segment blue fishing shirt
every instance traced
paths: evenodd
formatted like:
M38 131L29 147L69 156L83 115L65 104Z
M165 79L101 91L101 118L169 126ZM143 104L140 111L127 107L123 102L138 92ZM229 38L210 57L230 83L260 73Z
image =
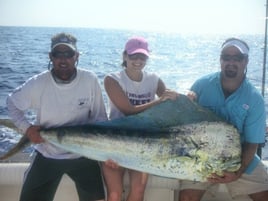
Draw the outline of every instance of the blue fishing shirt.
M233 93L225 99L220 80L220 72L216 73L210 74L199 79L195 82L191 88L197 95L197 102L202 106L211 110L224 119L229 123L235 126L238 130L240 134L241 139L241 143L245 142L252 143L265 143L266 121L266 116L264 100L262 96L256 88L249 82L247 78L243 81L240 87ZM260 160L260 159L256 153L254 158L246 169L245 173L250 174L256 167Z

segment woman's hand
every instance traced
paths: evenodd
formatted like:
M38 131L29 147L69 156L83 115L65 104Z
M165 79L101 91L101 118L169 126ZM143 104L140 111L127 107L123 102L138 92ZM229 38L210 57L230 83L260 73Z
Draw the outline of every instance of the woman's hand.
M105 165L109 167L114 169L118 169L120 166L114 161L110 159L109 159L103 163L105 164Z
M161 101L172 100L176 100L179 95L179 93L176 93L178 92L172 90L166 89L162 95L161 95L160 99Z

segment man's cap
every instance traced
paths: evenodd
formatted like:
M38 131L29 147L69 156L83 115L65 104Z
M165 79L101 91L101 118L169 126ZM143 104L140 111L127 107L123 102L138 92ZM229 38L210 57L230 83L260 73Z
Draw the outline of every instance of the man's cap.
M51 38L51 50L52 50L56 47L60 45L65 45L69 47L73 50L76 51L77 49L76 45L77 39L73 36L70 34L62 33L60 33L56 35Z
M234 38L230 39L223 43L222 47L222 51L226 48L231 47L232 47L232 46L237 48L241 53L241 54L248 55L249 51L249 48L246 43L238 39Z
M141 53L147 55L145 56L149 56L149 52L148 45L147 41L144 38L140 37L134 37L130 38L127 42L125 46L125 51L126 51L128 55L136 54L137 53Z

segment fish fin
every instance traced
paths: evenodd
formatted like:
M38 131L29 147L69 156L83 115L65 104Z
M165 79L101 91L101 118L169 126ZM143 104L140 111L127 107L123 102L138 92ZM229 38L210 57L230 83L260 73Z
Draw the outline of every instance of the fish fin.
M6 153L4 155L0 156L0 160L3 160L8 158L14 155L20 151L25 147L29 145L30 143L30 142L29 138L25 135L23 135L18 143L13 147Z

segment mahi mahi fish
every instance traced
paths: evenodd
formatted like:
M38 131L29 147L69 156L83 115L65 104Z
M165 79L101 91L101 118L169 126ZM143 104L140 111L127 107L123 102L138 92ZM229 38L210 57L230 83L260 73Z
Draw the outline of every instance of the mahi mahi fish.
M183 95L180 95L176 101L169 100L152 107L143 112L114 120L85 125L53 128L44 129L40 132L43 138L56 146L71 152L76 153L91 159L99 161L104 161L111 159L117 162L120 166L163 177L196 181L206 181L207 177L214 173L221 175L223 171L235 171L240 167L241 159L241 153L240 136L236 128L229 124L209 110L204 108L193 102ZM8 152L6 155L1 157L2 159L12 155ZM1 120L2 125L10 126ZM23 136L21 141L27 141ZM19 142L19 147L25 142Z

